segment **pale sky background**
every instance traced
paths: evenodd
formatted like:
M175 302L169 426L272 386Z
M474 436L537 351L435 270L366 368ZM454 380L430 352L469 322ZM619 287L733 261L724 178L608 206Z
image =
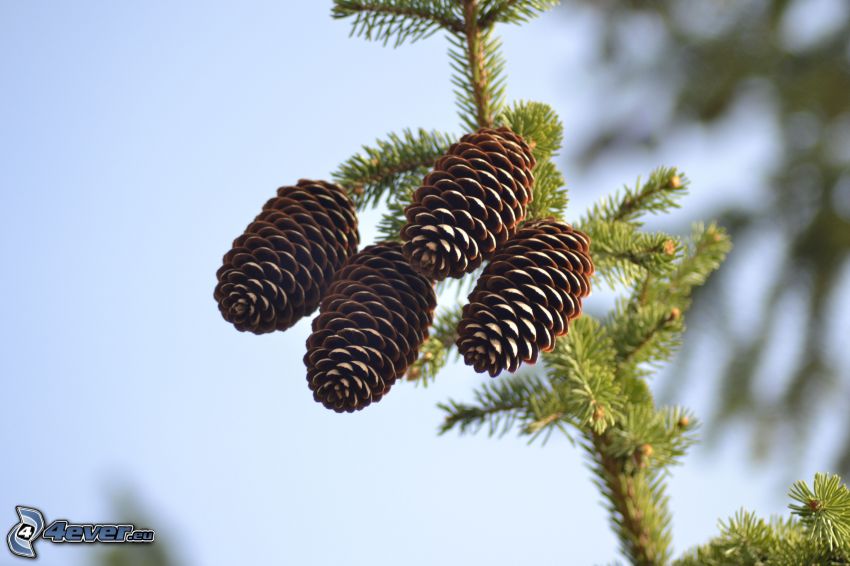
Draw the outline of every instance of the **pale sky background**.
M0 0L0 226L2 319L0 424L5 453L0 474L0 535L15 523L14 505L35 505L48 517L85 522L122 520L111 507L112 495L128 488L141 500L158 534L187 566L247 564L318 565L602 564L618 559L616 543L580 451L559 437L542 447L514 438L436 436L441 416L435 405L446 398L470 399L474 387L487 379L458 364L448 367L429 389L399 383L382 402L354 415L336 415L312 401L301 362L310 319L281 335L239 334L221 319L211 295L221 256L277 186L305 178L323 178L363 144L410 125L459 132L451 90L445 40L440 35L395 50L348 37L349 23L330 19L330 2L92 1ZM661 164L682 166L695 188L679 218L708 217L721 198L758 202L758 191L723 191L744 173L756 176L770 161L769 134L740 139L722 128L712 133L688 130L653 154L629 156L617 167L577 174L566 168L573 219L599 197ZM594 71L587 63L587 38L596 24L584 14L558 10L522 28L503 29L510 97L550 102L565 120L567 141L592 129ZM770 469L748 467L746 443L729 437L716 451L691 453L670 482L677 552L716 533L716 521L744 506L762 513L787 513L786 477ZM39 565L82 564L91 549L41 543ZM709 414L710 399L693 389L683 399L700 414ZM827 462L815 454L794 475L808 479ZM374 214L361 217L364 244L374 240ZM770 125L742 112L752 132L769 133ZM1 550L0 565L20 562ZM588 309L606 304L601 297L587 301Z

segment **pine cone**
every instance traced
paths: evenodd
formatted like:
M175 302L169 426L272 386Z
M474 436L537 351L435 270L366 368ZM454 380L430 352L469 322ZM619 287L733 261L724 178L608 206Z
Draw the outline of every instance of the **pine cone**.
M516 230L517 224L525 218L528 203L532 201L533 169L535 160L527 143L507 128L485 128L463 137L449 148L448 153L437 160L433 171L424 178L422 186L414 192L412 202L405 210L407 223L401 232L404 253L415 269L431 279L441 280L447 277L459 277L474 270L493 254Z
M595 272L589 253L589 239L586 235L559 221L550 219L532 222L521 228L492 259L483 272L463 309L458 329L457 346L466 363L479 372L488 371L493 378L503 370L515 371L522 362L535 363L540 351L549 351L554 347L556 337L567 333L569 321L581 315L581 300L590 294L590 276Z
M415 272L403 257L399 243L386 242L366 247L356 255L341 269L320 305L320 314L314 319L304 358L309 386L316 401L337 412L353 412L381 399L394 383L417 358L419 348L427 336L436 304L436 297L432 282Z
M331 183L301 179L296 186L279 187L276 196L267 202L258 216L234 242L232 249L225 254L222 267L217 272L218 282L214 294L222 316L239 330L259 334L288 329L302 317L314 311L338 269L356 252L359 241L356 212L344 189Z

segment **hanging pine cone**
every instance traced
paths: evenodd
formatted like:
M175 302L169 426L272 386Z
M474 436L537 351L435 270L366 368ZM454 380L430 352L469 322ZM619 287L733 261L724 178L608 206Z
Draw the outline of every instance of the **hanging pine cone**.
M516 231L517 224L525 218L527 205L532 199L534 157L525 141L506 127L496 129L484 128L475 133L465 135L448 149L448 153L437 160L433 171L424 178L422 186L414 192L412 202L405 210L407 223L401 232L404 253L415 269L431 279L441 280L447 277L459 277L474 270Z
M381 399L394 383L417 358L419 348L427 336L436 304L433 283L414 271L402 255L400 244L387 242L366 247L356 255L341 269L320 305L320 314L314 319L304 358L308 383L316 401L337 412L353 412Z
M495 255L482 274L462 311L462 319L458 326L458 348L466 363L479 372L488 371L493 378L503 370L515 371L522 362L535 363L540 351L549 351L554 347L556 338L566 333L569 321L581 315L581 300L590 294L590 276L595 272L589 253L589 239L586 235L559 221L548 219L527 224Z
M279 187L276 196L267 202L258 216L234 242L232 249L225 254L222 267L217 272L218 282L214 294L222 316L239 330L259 334L288 329L302 317L314 311L338 269L356 252L359 241L356 212L344 189L331 183L301 179L296 186Z

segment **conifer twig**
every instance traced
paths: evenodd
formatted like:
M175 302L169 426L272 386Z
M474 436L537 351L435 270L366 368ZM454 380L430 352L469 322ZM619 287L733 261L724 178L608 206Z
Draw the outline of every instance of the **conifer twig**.
M435 7L426 2L401 2L390 0L336 0L332 13L333 18L355 17L352 35L360 35L366 38L382 41L386 44L392 36L396 36L395 46L398 46L406 40L414 41L429 36L441 28L457 35L463 35L464 29L463 22L452 16L452 11L434 9Z
M557 5L560 0L490 0L482 10L479 19L479 27L483 30L487 31L497 23L506 23L521 24L527 22L541 13Z
M499 16L500 10L494 7L483 13L479 21L479 28L486 29L495 24L496 20ZM506 0L505 5L500 7L502 10L506 10L516 3L516 0Z
M651 532L650 525L646 518L646 511L636 496L637 490L636 486L637 478L624 472L620 460L608 454L608 444L607 433L599 434L591 429L588 432L595 458L600 467L614 511L620 516L620 525L628 535L623 542L626 546L625 550L635 566L653 566L659 563L659 550L655 546L655 542L661 538L659 533Z
M368 12L381 13L389 15L415 18L423 20L429 20L442 27L455 33L463 33L464 29L459 21L445 17L441 15L418 8L414 6L393 6L384 4L364 2L359 6L352 6L347 8L353 12Z
M625 344L626 348L618 352L618 361L620 366L630 363L641 350L649 344L656 335L681 316L680 310L675 307L670 313L658 318L654 325L646 329L646 331L635 344Z
M451 136L435 131L405 129L400 134L392 133L386 139L377 141L374 146L363 146L361 151L342 163L333 174L334 180L349 190L351 196L360 207L378 204L388 192L396 196L405 194L407 190L411 190L433 164L439 156L443 154L453 141Z
M686 192L686 186L679 175L677 175L675 169L661 169L657 171L643 187L633 192L626 191L616 210L610 219L620 221L631 219L642 210L652 210L660 204L674 205L674 194Z
M478 0L463 0L464 30L467 46L466 52L469 66L476 112L476 119L479 127L492 127L494 119L490 106L487 84L489 79L486 68L481 29L477 18L478 6Z

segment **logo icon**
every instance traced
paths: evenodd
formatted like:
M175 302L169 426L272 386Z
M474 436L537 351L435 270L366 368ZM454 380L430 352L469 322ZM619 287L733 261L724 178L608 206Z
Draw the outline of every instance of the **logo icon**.
M136 529L133 524L76 524L64 519L53 520L45 529L45 520L43 515L38 509L21 506L15 506L19 521L7 534L7 543L10 550L16 556L33 559L37 556L33 544L40 538L45 541L58 544L65 543L153 543L155 538L155 531L148 529Z
M45 523L43 515L39 510L32 508L20 506L16 506L16 511L19 518L19 523L12 527L7 536L7 541L10 551L17 556L27 558L36 558L36 553L33 545L36 540L42 533Z

